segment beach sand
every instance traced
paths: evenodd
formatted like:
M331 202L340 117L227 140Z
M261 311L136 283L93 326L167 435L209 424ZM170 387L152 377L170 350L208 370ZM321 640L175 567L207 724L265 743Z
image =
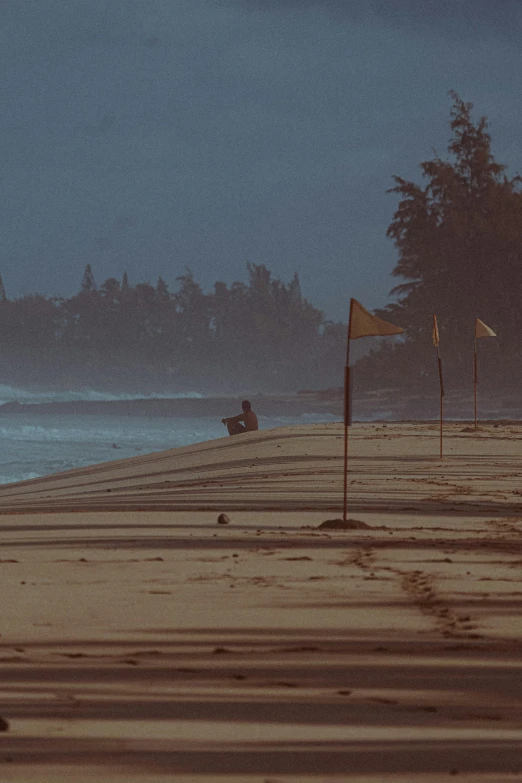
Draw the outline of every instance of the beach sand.
M0 488L0 566L2 597L0 640L0 714L10 725L0 736L0 782L5 783L139 783L146 781L265 783L367 782L522 781L522 424L483 424L477 433L461 422L446 425L445 458L439 459L438 424L355 424L350 430L349 517L368 524L367 529L318 530L322 521L342 516L343 428L339 423L284 427L71 471ZM229 525L216 524L220 512L229 515Z

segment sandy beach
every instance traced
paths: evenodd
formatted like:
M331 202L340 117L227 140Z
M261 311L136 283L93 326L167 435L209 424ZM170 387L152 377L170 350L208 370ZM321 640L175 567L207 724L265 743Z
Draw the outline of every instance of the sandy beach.
M197 783L365 782L522 781L522 423L482 423L478 432L461 422L446 425L444 460L438 458L438 424L356 424L350 429L349 516L368 527L337 531L318 528L322 522L342 515L343 428L339 423L282 427L71 471L0 488L0 570L3 601L0 634L1 715L10 725L0 736L0 783L158 782ZM229 525L216 524L220 513L228 514Z

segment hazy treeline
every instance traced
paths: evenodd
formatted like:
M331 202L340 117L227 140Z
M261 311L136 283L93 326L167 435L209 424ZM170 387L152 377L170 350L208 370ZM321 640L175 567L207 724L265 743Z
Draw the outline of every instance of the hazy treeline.
M390 191L399 197L399 203L387 232L398 250L399 259L392 274L404 281L390 292L398 300L377 313L383 317L407 329L404 341L385 345L358 363L359 384L388 384L418 390L438 388L436 355L432 343L432 315L437 314L440 336L440 347L448 387L461 388L472 384L474 327L477 316L495 331L499 337L478 340L478 348L483 357L479 382L498 390L522 383L522 198L520 177L507 178L504 166L494 160L485 117L475 122L471 116L472 104L464 102L452 91L451 132L447 158L436 157L420 164L424 185L419 185L395 176L395 187Z
M160 278L155 286L110 278L97 287L90 265L86 267L79 292L70 299L33 295L9 301L0 280L0 358L3 382L72 388L91 387L148 391L199 391L217 393L285 391L339 387L342 382L347 326L326 321L323 314L302 296L297 274L286 284L274 278L264 265L247 264L247 282L215 283L212 292L204 292L189 270L176 278L174 291ZM505 176L505 166L494 161L486 118L472 120L471 106L453 93L447 158L437 156L420 164L424 184L420 185L397 176L391 192L400 199L387 233L399 253L393 275L402 280L390 293L393 301L376 314L407 329L403 339L385 341L357 363L356 389L394 386L416 393L437 389L437 363L432 341L432 315L437 314L447 389L468 387L472 382L474 326L477 316L498 334L498 339L480 339L479 348L486 361L479 381L496 389L522 384L522 178Z
M7 383L71 388L88 387L146 391L178 391L197 390L216 393L232 393L247 390L264 392L294 390L304 387L319 388L340 383L346 336L345 326L323 322L324 314L303 298L297 274L287 285L275 279L264 265L247 264L248 283L236 282L230 286L216 281L212 293L204 293L190 271L176 278L173 292L161 277L155 286L142 282L132 286L125 273L122 280L110 278L97 286L91 267L86 267L78 293L70 298L30 295L10 301L0 281L0 355L2 382Z

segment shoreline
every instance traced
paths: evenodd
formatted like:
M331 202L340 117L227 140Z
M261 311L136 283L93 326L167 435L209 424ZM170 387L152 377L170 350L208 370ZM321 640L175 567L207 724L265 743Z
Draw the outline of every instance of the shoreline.
M522 732L522 602L519 573L522 556L522 423L483 423L478 434L459 423L448 425L443 461L438 457L438 424L355 423L350 432L348 517L366 523L364 529L326 530L320 524L341 515L343 478L343 426L338 423L291 425L91 466L0 487L0 585L4 599L0 643L0 715L8 724L0 743L0 763L8 783L157 783L257 783L270 780L288 783L350 783L460 780L467 783L507 783L519 779ZM228 524L217 523L222 512L228 515Z
M222 417L241 410L242 397L210 397L208 398L140 398L128 400L117 400L103 401L81 400L40 403L29 403L7 402L0 406L0 413L65 415L70 414L93 415L140 415L164 417ZM342 409L342 402L302 399L297 396L261 396L251 396L253 408L265 416L283 416L287 415L331 413L336 416Z
M199 398L140 398L117 400L76 400L55 402L33 403L7 402L0 405L0 414L41 415L61 416L66 415L98 416L109 415L192 418L197 417L221 418L241 410L242 397L223 396ZM392 390L388 393L371 393L361 396L355 396L352 404L354 422L386 421L391 422L425 422L438 420L439 398L434 395L401 395ZM319 416L330 415L341 421L343 416L343 401L341 397L327 398L321 393L315 394L253 395L249 397L258 416L267 418L282 416L315 415ZM487 397L479 400L479 423L522 420L522 404L510 397L505 400L491 400ZM455 393L445 396L445 421L469 422L473 420L472 398Z

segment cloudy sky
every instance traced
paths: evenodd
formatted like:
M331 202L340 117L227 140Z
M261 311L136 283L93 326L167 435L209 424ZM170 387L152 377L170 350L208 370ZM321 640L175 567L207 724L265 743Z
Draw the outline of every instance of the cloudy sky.
M395 281L389 275L396 261L395 249L385 235L397 201L387 193L393 174L418 179L418 162L446 151L451 88L475 105L475 116L488 115L495 154L512 175L522 168L521 64L522 0L288 0L0 0L1 136L0 269L9 297L35 292L69 295L78 289L85 264L91 262L97 281L128 271L131 282L156 281L159 274L172 284L188 265L207 291L216 280L245 280L245 262L264 263L284 281L298 271L304 294L331 319L346 320L348 298L354 295L370 307L383 306Z

